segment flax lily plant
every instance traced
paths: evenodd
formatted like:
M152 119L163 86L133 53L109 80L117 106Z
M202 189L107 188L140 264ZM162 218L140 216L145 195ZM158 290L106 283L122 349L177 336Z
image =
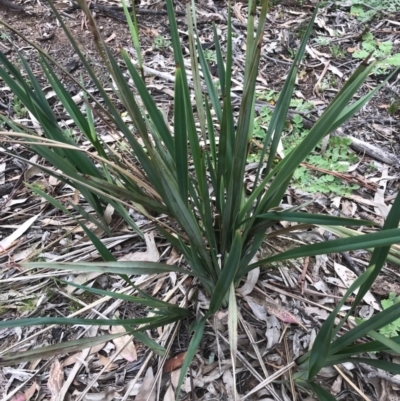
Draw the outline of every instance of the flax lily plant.
M372 284L384 264L391 245L400 241L400 196L396 199L383 229L367 234L302 246L253 262L255 256L263 247L268 228L280 221L298 222L293 230L306 226L339 227L372 225L365 221L302 212L300 208L282 212L279 206L295 170L322 139L352 117L385 83L353 102L353 97L375 66L365 59L345 84L302 142L282 159L275 158L295 85L296 76L318 9L315 10L288 74L267 132L255 179L250 189L244 186L246 162L253 133L255 89L268 4L265 0L259 9L255 0L249 2L243 91L237 117L232 104L231 82L232 74L232 26L229 13L225 52L214 26L214 37L218 68L218 80L213 80L196 31L196 18L193 1L187 8L188 38L191 60L191 80L186 70L172 0L166 1L176 68L172 129L166 121L146 87L140 50L137 24L123 4L137 56L136 65L126 49L120 50L124 68L104 42L84 0L78 0L88 20L96 45L111 78L105 85L93 70L53 4L49 3L98 92L96 99L77 81L85 96L85 110L79 108L55 71L58 63L36 45L42 69L49 83L79 131L92 145L90 151L85 150L63 131L27 61L20 55L23 73L0 53L0 76L39 124L44 136L4 118L11 131L2 132L3 153L19 158L6 143L19 142L42 157L48 163L37 167L77 189L96 214L89 214L77 205L72 205L81 216L78 221L105 261L94 263L68 263L36 262L24 263L22 267L94 271L118 274L136 290L137 297L78 285L90 292L141 304L153 310L150 317L127 320L115 320L47 317L0 322L0 327L54 324L122 325L157 353L162 355L165 349L146 334L146 330L186 318L193 319L193 334L181 374L180 385L200 343L207 318L223 307L229 308L230 343L234 360L236 350L237 332L235 287L246 274L256 267L273 268L273 262L365 248L372 252L369 268L356 281L322 327L311 351L299 359L297 382L304 387L312 388L321 399L329 399L329 394L312 380L322 367L353 360L367 363L396 373L400 372L398 365L354 355L387 350L399 352L400 337L388 340L375 331L394 320L400 312L400 303L340 336L340 330ZM111 204L133 229L142 235L125 208L133 208L153 221L161 235L184 256L188 269L152 262L119 262L86 225L90 221L109 233L103 214L106 204ZM155 299L134 286L130 279L130 275L153 274L172 271L192 275L209 297L209 309L204 316L194 319L191 310ZM8 364L83 348L114 338L120 334L83 339L15 354L1 356L0 364ZM100 118L113 134L122 137L128 145L132 164L124 164L116 151L108 146L96 131L94 117ZM337 327L334 322L347 298L358 287L358 294L351 309ZM69 213L66 207L39 189L32 188L65 213ZM373 341L355 344L361 337L371 337ZM129 120L121 118L121 106ZM113 88L114 100L105 86ZM165 215L165 219L155 219L156 215Z

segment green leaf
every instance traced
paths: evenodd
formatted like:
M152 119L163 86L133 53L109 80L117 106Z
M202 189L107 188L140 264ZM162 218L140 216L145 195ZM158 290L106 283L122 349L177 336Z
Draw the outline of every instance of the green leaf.
M215 313L220 307L223 302L228 291L235 277L236 271L239 264L242 246L241 241L241 234L237 229L232 245L231 250L227 258L226 262L223 263L222 271L215 286L215 288L210 301L209 314Z
M258 266L267 265L273 262L278 261L295 258L347 251L359 249L366 249L372 247L377 247L389 245L400 242L400 229L390 229L379 232L362 235L356 237L326 241L327 242L303 246L287 251L259 261L249 266L240 273L243 275Z
M189 164L188 159L187 138L186 119L182 117L185 115L185 103L183 85L183 77L181 71L181 66L176 66L175 87L174 118L174 131L175 135L174 139L175 151L175 160L176 164L177 180L181 197L187 204L188 194L188 187L189 175L188 168Z
M203 336L204 328L206 320L206 317L202 317L199 321L195 322L193 328L194 334L191 340L184 360L181 369L181 371L176 391L176 400L180 399L179 398L180 390L186 375L188 369L195 356L198 349Z
M9 366L12 364L17 364L38 359L45 359L55 355L59 355L65 353L69 353L96 346L96 345L108 342L127 334L133 334L128 332L129 333L119 333L108 335L84 338L79 339L43 347L37 347L27 351L14 353L1 356L0 359L0 366Z
M146 274L153 274L171 272L183 273L197 277L200 277L196 273L189 271L170 265L153 262L129 261L120 261L116 262L98 262L94 263L74 262L29 262L21 263L20 266L28 269L35 268L58 269L71 270L81 272L90 272L113 273L130 275L133 274L139 275Z

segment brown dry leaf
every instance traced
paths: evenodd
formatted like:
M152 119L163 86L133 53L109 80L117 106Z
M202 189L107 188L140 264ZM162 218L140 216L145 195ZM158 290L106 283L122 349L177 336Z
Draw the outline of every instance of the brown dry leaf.
M114 363L110 363L110 357L99 354L97 354L98 362L96 365L96 366L100 365L101 366L107 366L107 368L105 370L106 372L110 372L118 367Z
M82 352L78 352L78 353L72 355L68 357L63 361L62 365L63 367L67 367L72 365L76 363L78 361L82 359Z
M249 305L253 312L256 317L261 320L267 321L267 312L271 315L276 317L283 322L288 323L292 323L300 325L301 327L305 327L298 320L294 315L289 312L280 305L276 303L270 301L252 298L248 296L244 298Z
M51 366L47 385L51 393L53 401L56 400L64 383L64 373L63 368L58 359L55 359Z
M40 390L40 388L37 382L35 380L30 387L23 393L18 392L11 400L12 401L28 401L35 393L35 392Z
M144 261L157 262L160 256L154 240L154 231L149 233L145 233L144 235L147 248L147 252L136 252L125 255L118 259L118 261Z
M155 387L152 392L151 389L152 389L154 382L154 376L152 368L150 367L147 371L145 376L141 387L138 394L135 399L135 401L155 401L156 399L156 394Z
M12 399L11 397L11 401L26 401L26 398L25 394L18 392Z
M170 373L175 370L181 367L186 356L186 352L183 352L173 357L168 359L165 363L163 369L163 374L168 373Z
M178 262L181 257L181 255L176 252L178 251L174 248L173 247L168 258L166 262L166 264L173 265L177 262Z
M297 324L304 328L305 328L302 324L292 313L288 312L285 308L278 304L273 302L267 301L266 302L266 308L268 313L276 317L283 322L288 323Z
M152 294L153 298L159 291L162 287L167 277L165 274L164 276L158 279L156 284L153 290Z
M357 278L357 275L350 270L346 267L338 263L334 263L334 268L336 273L340 278L344 285L346 289L350 287ZM382 309L380 305L369 290L365 295L363 299L365 302L376 310L381 311ZM353 293L357 294L358 290Z
M385 277L378 276L372 286L372 291L376 294L386 297L388 297L390 293L391 292L395 293L396 297L400 295L400 285L396 282L391 282Z
M10 248L13 243L26 232L39 216L40 215L37 215L32 217L26 221L21 225L11 234L7 237L1 240L0 243L0 254Z
M83 352L78 352L68 357L63 361L62 366L65 367L75 364L78 361L82 359ZM92 354L96 354L97 353L105 347L106 343L104 343L96 345L90 349L90 353Z
M119 355L121 356L129 362L137 361L137 355L136 348L133 342L132 336L127 335L114 339L113 341L115 345L117 352L124 347L124 348ZM110 332L111 334L120 333L126 332L125 328L121 326L112 326ZM125 345L129 340L129 342L125 347Z

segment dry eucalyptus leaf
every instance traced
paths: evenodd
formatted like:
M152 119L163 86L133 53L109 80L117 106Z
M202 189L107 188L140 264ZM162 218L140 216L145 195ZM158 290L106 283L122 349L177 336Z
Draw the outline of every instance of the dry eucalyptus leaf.
M224 372L223 377L223 381L225 385L227 400L231 401L234 400L238 399L237 395L235 393L236 389L235 389L233 376L231 370L230 371L229 369Z
M27 401L30 400L35 393L36 391L40 391L40 387L38 383L35 381L34 381L31 386L27 389L23 395L24 397L23 401Z
M168 359L165 363L163 369L163 374L168 373L170 373L175 370L181 367L186 356L186 352L183 352L173 357Z
M263 305L255 300L254 298L247 296L246 295L245 299L252 311L256 318L263 321L266 321L267 315L266 309L265 305Z
M170 385L167 390L164 396L163 401L175 401L175 393L173 388L172 385Z
M155 401L156 399L156 386L153 387L154 381L154 376L152 368L150 367L147 371L145 376L141 387L138 394L135 399L135 401ZM153 392L151 390L153 388Z
M173 265L178 262L181 257L181 255L176 252L178 251L174 248L173 247L168 258L166 262L166 264Z
M115 345L117 353L122 348L124 349L118 354L129 362L137 361L137 355L136 348L133 342L131 334L114 339L113 341ZM121 326L112 326L110 330L111 334L120 333L126 332L125 328ZM127 341L129 343L126 345Z
M174 370L176 371L171 372L171 383L174 388L177 388L179 382L180 372L181 374L181 369Z
M331 388L330 392L334 395L337 395L341 390L342 386L342 382L343 380L341 375L338 375L338 376L335 380L331 387Z
M78 361L82 359L82 356L83 352L81 351L82 352L77 352L77 353L70 356L65 359L62 364L63 367L67 367L72 365L76 363Z
M114 207L109 204L108 204L105 211L104 212L104 220L106 224L110 224L112 220L112 218L114 211Z
M87 273L82 273L75 277L72 281L74 284L83 285L93 280L104 273L100 272L89 272ZM66 290L67 294L71 294L75 291L79 289L78 288L71 285L67 285Z
M162 287L167 277L165 274L164 276L159 278L153 290L152 294L153 298L159 291Z
M32 217L19 226L14 232L7 237L2 239L0 242L0 254L5 251L12 246L13 243L25 233L36 220L39 216L40 215L37 215Z
M144 235L147 248L146 252L136 252L125 255L118 259L120 261L142 261L157 262L160 256L154 240L154 231L149 233L145 233Z
M127 383L121 392L124 395L126 395L126 393L129 389L129 396L137 396L137 394L139 394L140 389L142 385L143 380L141 379L140 379L136 381L136 378L134 378ZM132 389L131 386L133 381L135 381L134 385L133 385Z
M349 288L357 278L357 275L346 267L338 263L334 263L334 267L335 271L342 281L345 287ZM376 310L381 311L382 309L380 305L370 291L368 291L363 298L365 302ZM353 293L357 294L358 290Z
M119 394L113 389L110 389L105 391L97 393L88 393L83 396L82 401L111 401L114 399L120 398ZM75 392L74 391L73 395L78 395L81 393Z
M108 367L104 370L107 372L109 372L117 368L117 365L110 363L111 359L110 357L101 355L102 354L97 354L97 356L98 360L93 362L93 367L103 367L107 366Z
M25 394L18 392L11 398L11 401L26 401L26 397Z
M285 308L278 304L273 302L267 301L266 302L266 308L269 314L275 316L280 320L283 322L288 323L297 324L303 327L304 328L302 324L292 313L288 312Z
M58 359L55 359L51 366L47 385L51 393L53 401L56 400L64 383L64 372L63 368Z
M383 216L381 217L386 218L390 210L390 209L385 203L385 199L386 185L387 181L385 180L381 180L380 183L380 187L376 189L374 197L374 201L377 205L378 206L374 207L375 213L379 216ZM387 175L388 171L386 166L382 173L382 176Z
M274 316L269 316L266 320L267 329L265 334L267 341L266 349L271 349L274 345L278 343L280 338L281 332L281 326L279 320Z
M260 273L260 269L259 267L257 268L252 270L248 273L245 284L241 287L237 289L238 292L244 296L249 295L253 290L258 281L258 280ZM257 260L253 261L250 263L255 263Z
M25 172L24 173L24 179L25 181L29 181L30 179L31 178L37 175L42 174L42 170L38 167L34 165L29 165L29 166ZM31 162L36 163L38 159L39 155L35 155L28 160Z

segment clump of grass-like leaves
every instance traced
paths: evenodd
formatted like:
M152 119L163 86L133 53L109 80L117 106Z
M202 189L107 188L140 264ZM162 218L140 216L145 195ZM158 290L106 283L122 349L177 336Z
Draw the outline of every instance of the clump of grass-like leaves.
M298 383L315 391L320 399L329 399L330 395L312 380L322 367L349 361L362 362L400 374L399 365L358 356L373 351L393 350L400 353L400 337L388 339L376 331L398 317L400 304L394 305L343 335L338 334L379 273L390 251L390 245L400 241L400 195L395 201L383 229L366 235L352 235L342 227L367 225L371 222L301 212L301 207L283 211L279 207L294 171L322 139L352 117L379 89L384 83L352 103L352 98L374 68L374 63L363 61L301 143L277 163L275 158L295 84L295 79L317 11L313 15L289 72L269 126L255 180L249 192L244 185L246 160L253 131L255 88L268 3L263 0L256 27L257 1L249 1L248 23L243 91L238 116L234 115L231 94L232 54L232 30L229 16L225 55L215 28L214 35L218 72L218 85L213 80L196 31L194 4L188 6L189 43L196 111L194 115L188 76L185 68L172 0L166 2L176 65L173 127L172 132L145 85L137 28L124 5L138 60L138 67L123 48L121 54L129 79L102 39L84 0L78 1L87 16L96 44L110 75L110 84L130 119L124 122L117 107L89 64L52 3L52 8L99 94L98 100L84 90L87 107L84 112L78 107L55 72L56 61L36 46L43 71L49 83L79 131L91 142L93 151L83 150L63 131L27 61L20 55L24 75L0 53L0 76L39 124L44 136L5 119L12 131L0 133L10 142L17 141L43 157L53 168L40 165L41 169L78 189L97 215L90 215L77 205L72 205L82 216L79 222L105 262L89 263L24 263L23 267L63 269L117 273L132 287L129 276L173 271L193 275L210 298L209 311L192 326L194 332L180 378L180 384L201 340L206 320L222 307L229 307L230 342L234 359L237 342L237 321L235 287L246 274L256 267L273 267L272 262L357 249L370 249L372 253L369 268L355 282L322 327L311 351L299 359ZM132 228L142 235L125 208L134 208L152 220L161 234L185 257L189 271L161 263L141 262L117 262L112 254L84 223L89 220L108 233L109 229L102 216L107 204L111 204ZM52 324L70 324L121 325L158 353L166 351L146 334L146 330L191 316L190 310L157 300L136 288L137 297L103 290L77 286L91 292L145 305L153 310L150 317L127 320L111 320L47 317L0 322L0 327ZM300 223L293 230L306 226L322 226L336 231L344 238L292 249L252 263L254 256L260 251L268 229L279 220ZM0 364L10 364L91 346L122 335L117 334L80 340L1 357ZM113 132L121 134L129 145L133 163L127 166L96 132L94 116L102 119ZM349 295L358 288L358 293L351 309L336 327L334 321ZM36 187L34 190L65 213L69 213L66 207ZM154 214L165 214L173 224L166 224L154 218ZM357 339L368 336L374 340L358 344ZM10 149L4 146L3 152L18 158ZM139 97L134 95L130 79Z

